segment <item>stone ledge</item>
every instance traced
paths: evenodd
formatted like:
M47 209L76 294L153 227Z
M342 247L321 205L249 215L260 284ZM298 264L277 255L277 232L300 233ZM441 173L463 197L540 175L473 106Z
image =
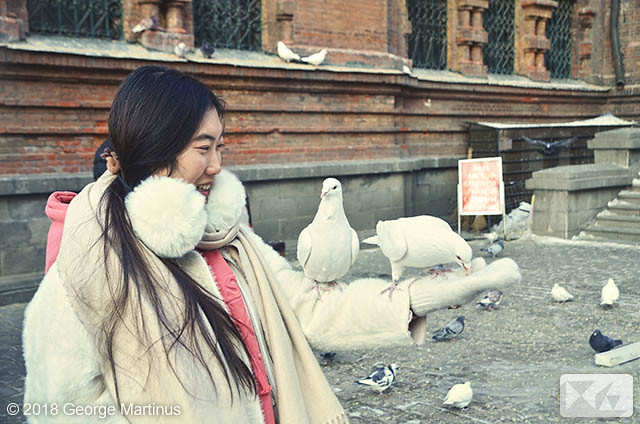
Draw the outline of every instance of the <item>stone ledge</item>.
M629 169L607 164L587 164L583 165L570 165L540 170L533 173L532 178L525 181L525 187L530 190L572 191L631 185L633 178L631 171Z
M327 176L336 176L406 172L412 172L424 169L457 168L458 157L423 157L422 158L355 161L326 162L295 164L235 166L224 167L237 175L240 180L245 182L287 179L312 178ZM87 184L93 181L93 175L89 172L77 173L8 175L0 176L0 196L50 193L63 190L78 192Z
M587 141L587 146L591 149L640 149L640 128L621 128L597 133L593 139Z

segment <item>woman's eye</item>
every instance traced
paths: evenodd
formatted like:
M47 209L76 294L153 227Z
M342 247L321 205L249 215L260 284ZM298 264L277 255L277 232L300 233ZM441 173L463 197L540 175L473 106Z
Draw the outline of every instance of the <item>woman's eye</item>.
M208 145L201 145L203 146L199 146L196 148L204 151L208 151L210 148L210 146Z
M225 144L221 143L217 145L216 148L218 150L223 150L225 146Z

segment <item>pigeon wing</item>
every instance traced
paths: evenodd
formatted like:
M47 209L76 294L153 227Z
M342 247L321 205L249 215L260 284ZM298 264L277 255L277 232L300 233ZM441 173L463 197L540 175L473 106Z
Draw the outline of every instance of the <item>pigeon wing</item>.
M573 137L556 141L553 143L555 147L564 147L568 146L576 140L577 140L578 137L576 136Z
M403 258L407 252L407 242L401 226L397 222L391 221L386 222L382 221L379 221L376 227L377 234L379 238L381 250L387 258L392 261L397 261Z
M353 265L357 259L358 253L359 255L359 246L360 244L358 236L356 231L352 229L351 228L352 235L351 256L351 265Z
M303 229L299 235L298 239L297 248L297 257L298 261L304 269L311 255L312 248L311 233L311 228L312 227L308 226Z
M543 148L547 147L547 143L541 140L533 139L523 135L522 138L524 140L528 143L533 145L536 146L543 147Z

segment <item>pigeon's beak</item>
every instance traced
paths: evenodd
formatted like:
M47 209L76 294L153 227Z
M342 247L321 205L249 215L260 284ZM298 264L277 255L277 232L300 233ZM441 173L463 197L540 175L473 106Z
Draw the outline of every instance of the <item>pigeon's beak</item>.
M470 266L466 264L463 262L461 262L461 266L463 269L465 273L465 275L469 275L470 273Z
M328 191L323 191L321 194L320 198L322 199L323 198L328 194Z

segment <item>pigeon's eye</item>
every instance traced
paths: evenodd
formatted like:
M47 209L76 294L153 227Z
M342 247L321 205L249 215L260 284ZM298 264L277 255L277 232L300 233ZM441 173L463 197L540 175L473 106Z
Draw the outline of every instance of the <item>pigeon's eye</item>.
M337 187L337 185L335 185L335 187L334 185L332 189L334 189L334 191Z
M457 255L456 254L456 258L461 261L463 260Z

